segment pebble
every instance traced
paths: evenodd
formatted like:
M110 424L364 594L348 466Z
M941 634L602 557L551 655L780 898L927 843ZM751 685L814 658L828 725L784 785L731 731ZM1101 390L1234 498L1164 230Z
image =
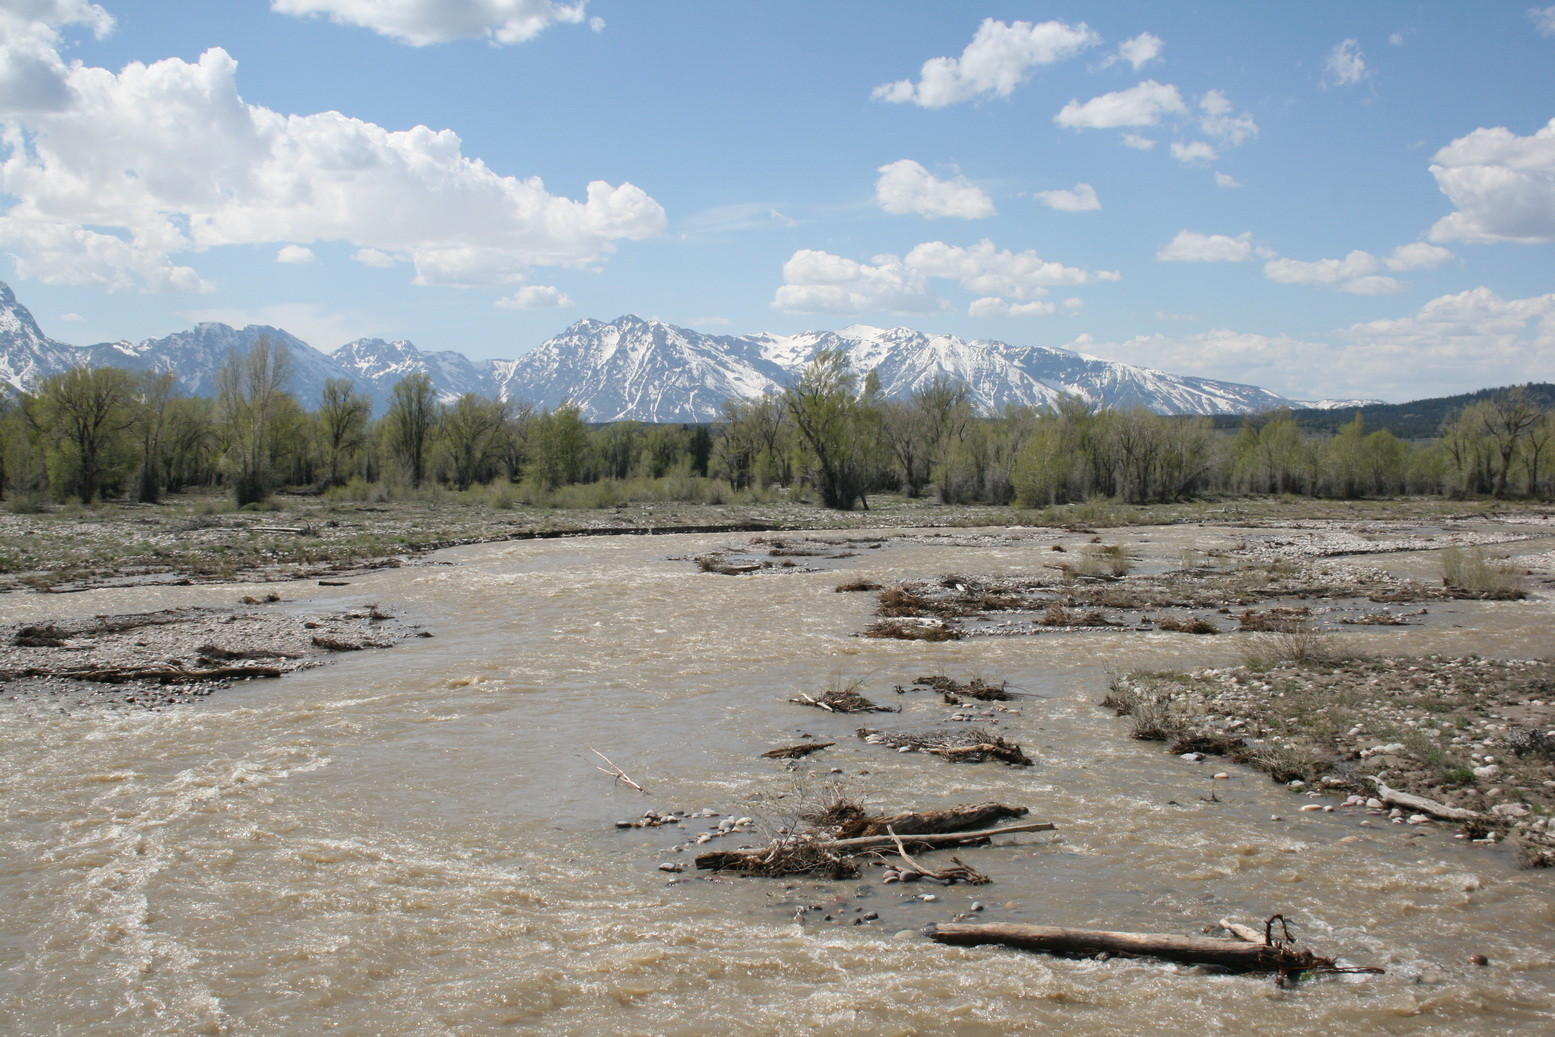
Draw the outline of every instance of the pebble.
M665 862L658 865L658 870L665 872L677 873L683 871L683 865L672 862Z
M1211 777L1215 780L1228 780L1231 776L1225 772L1217 772Z

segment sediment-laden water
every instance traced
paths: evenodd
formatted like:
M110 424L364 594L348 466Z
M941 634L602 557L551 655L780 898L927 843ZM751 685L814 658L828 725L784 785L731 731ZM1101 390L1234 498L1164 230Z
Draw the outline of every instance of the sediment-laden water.
M163 711L58 709L45 698L0 702L0 1031L15 1034L779 1034L1252 1033L1545 1034L1555 1027L1555 904L1549 872L1518 871L1512 851L1458 842L1444 826L1360 825L1357 812L1299 813L1303 799L1242 767L1194 764L1129 738L1127 725L1096 706L1111 668L1208 666L1236 660L1235 638L1129 632L1060 632L935 644L860 639L874 595L833 593L840 579L1036 572L1050 544L1088 539L1059 532L985 544L891 543L813 572L710 575L684 559L740 538L680 535L517 543L446 551L436 562L354 578L349 587L280 586L289 603L377 604L436 634ZM876 807L900 809L992 800L1023 805L1058 829L961 854L995 880L984 887L742 879L698 877L671 848L712 824L618 832L612 823L655 807L780 819L806 791L837 778ZM1190 934L1228 914L1249 922L1282 911L1316 950L1389 970L1360 982L1330 978L1281 992L1268 980L1137 961L1064 961L1000 950L941 948L915 934L976 902L984 919ZM1007 680L1022 696L998 727L1039 760L1033 769L951 764L854 739L859 720L788 704L790 695L857 678L867 696L906 708L878 724L940 726L951 711L928 692L896 697L890 687L929 672ZM1544 656L1555 633L1547 596L1526 603L1433 603L1419 626L1346 630L1345 644L1377 651ZM5 598L8 621L232 602L250 589L228 585ZM1187 548L1238 541L1235 530L1131 529L1115 537L1168 566ZM798 773L756 755L805 734L839 742ZM1367 561L1417 575L1430 571L1425 555L1382 555ZM594 747L647 788L645 796L599 772Z

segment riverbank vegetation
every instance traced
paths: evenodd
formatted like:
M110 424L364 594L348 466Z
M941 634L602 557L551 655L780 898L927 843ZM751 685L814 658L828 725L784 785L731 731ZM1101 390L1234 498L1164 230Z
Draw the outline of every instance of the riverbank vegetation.
M1359 413L1335 432L1303 430L1289 411L1246 416L1234 430L1217 431L1211 419L1158 415L1141 408L1104 410L1071 396L990 416L975 413L964 385L937 379L904 400L882 400L874 378L859 379L837 354L825 353L785 392L725 403L720 421L707 425L653 425L630 421L591 425L568 403L549 410L471 395L440 401L425 374L398 382L381 417L350 383L332 379L312 412L285 391L291 364L284 348L263 341L221 367L213 400L178 396L172 375L78 368L45 379L34 393L0 398L0 494L13 514L108 500L154 503L184 491L219 490L238 506L263 507L278 490L315 494L334 501L377 502L472 494L496 510L520 507L603 509L653 502L756 505L798 498L838 511L871 508L881 493L958 505L1034 508L1080 503L1159 504L1214 494L1287 494L1336 500L1412 494L1450 497L1547 498L1555 493L1555 417L1524 387L1499 391L1450 414L1431 438L1405 441L1386 429L1369 429Z

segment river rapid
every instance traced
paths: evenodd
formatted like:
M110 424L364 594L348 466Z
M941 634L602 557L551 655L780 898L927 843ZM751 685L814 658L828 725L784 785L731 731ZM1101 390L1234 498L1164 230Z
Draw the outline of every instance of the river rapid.
M1445 826L1359 825L1364 813L1298 811L1305 800L1244 767L1177 759L1098 706L1110 670L1234 664L1237 638L1130 632L1056 632L935 644L861 639L875 595L833 593L840 580L1037 572L1074 533L1034 531L1022 537L893 539L813 572L703 573L687 558L744 539L712 535L582 538L457 548L422 564L355 577L344 587L281 583L282 608L377 605L433 632L391 650L355 652L279 680L239 685L178 709L61 710L43 698L0 703L0 1032L19 1035L288 1034L1121 1034L1547 1034L1555 1030L1555 876L1517 869L1513 851L1457 841ZM711 810L780 823L794 804L834 780L881 810L992 801L1023 805L1058 828L958 854L994 879L988 886L881 885L868 868L858 882L705 877L672 848L715 824L621 831L613 823L653 810ZM1066 961L1007 950L935 946L916 930L967 911L983 903L978 919L1188 934L1229 915L1251 923L1281 911L1313 950L1388 970L1382 977L1330 977L1281 991L1271 980L1140 961ZM956 764L860 742L856 726L943 727L950 710L929 693L894 696L891 687L933 672L1008 681L1021 695L997 728L1037 759L1035 768ZM1371 652L1545 656L1554 633L1547 589L1524 603L1435 603L1417 626L1350 628L1342 643ZM252 586L222 585L6 597L7 622L234 602ZM1173 565L1185 550L1239 541L1241 530L1174 527L1109 533L1142 553L1142 564ZM835 717L785 700L857 678L865 695L905 709L903 716ZM757 755L804 735L839 743L794 769ZM1430 572L1427 554L1367 557L1400 572ZM612 781L589 748L600 750L648 791ZM1511 547L1549 551L1549 538Z

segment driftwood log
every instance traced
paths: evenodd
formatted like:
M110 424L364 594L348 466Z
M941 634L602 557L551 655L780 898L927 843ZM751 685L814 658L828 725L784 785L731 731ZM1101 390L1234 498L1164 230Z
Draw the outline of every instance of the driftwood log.
M1087 956L1104 953L1118 955L1151 957L1175 962L1218 966L1234 972L1268 972L1291 973L1336 969L1335 961L1283 944L1161 934L1146 934L1009 923L939 923L926 931L937 942L961 946L994 944L1053 954Z
M776 759L798 759L837 744L833 742L812 742L774 749L760 754L761 758Z
M875 817L862 817L844 825L838 833L838 839L882 835L892 831L903 836L928 833L959 832L983 828L1011 818L1026 816L1029 812L1028 808L994 803L959 806L939 811L913 811Z
M1443 820L1471 823L1482 821L1482 815L1475 811L1454 807L1421 797L1391 789L1375 776L1368 779L1376 786L1377 796L1385 805L1410 810Z
M243 666L202 669L189 669L149 666L144 667L126 666L125 667L60 669L30 668L0 673L0 681L36 678L57 678L109 684L118 684L142 681L163 684L180 684L214 680L231 680L281 677L284 671L280 667L266 666Z
M695 858L696 868L704 870L730 870L763 873L770 862L788 851L802 851L818 856L838 857L883 847L895 848L896 840L891 834L829 840L784 839L764 847L718 851L701 854ZM996 835L1053 830L1057 826L1048 822L1030 822L974 831L912 834L901 841L913 850L953 846L963 846L983 842Z

